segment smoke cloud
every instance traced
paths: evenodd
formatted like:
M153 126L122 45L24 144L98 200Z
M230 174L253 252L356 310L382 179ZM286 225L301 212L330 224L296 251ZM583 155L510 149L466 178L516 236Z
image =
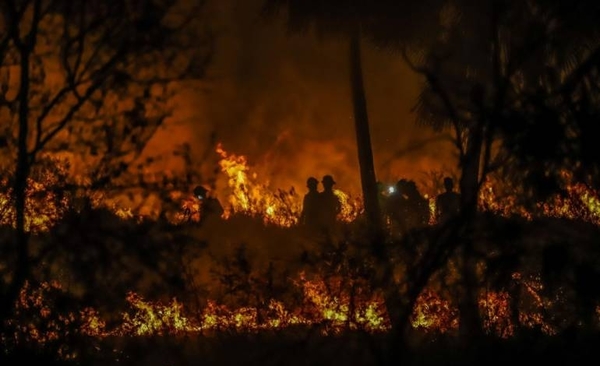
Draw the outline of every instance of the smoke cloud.
M213 0L207 9L217 35L215 58L208 72L209 77L202 91L181 96L169 136L170 140L180 138L189 140L198 156L208 147L210 134L214 132L226 151L247 156L258 177L275 188L288 189L293 186L300 192L304 191L306 177L313 176L320 178L326 174L333 174L338 188L353 194L360 194L360 182L349 81L347 41L342 39L319 39L313 34L288 34L283 19L267 21L260 15L261 0ZM363 42L363 69L377 178L382 181L394 182L402 176L420 181L426 172L434 170L453 171L456 164L449 142L419 143L435 136L428 128L416 126L411 109L418 97L420 80L403 62L400 55L389 54ZM205 163L214 168L214 160Z

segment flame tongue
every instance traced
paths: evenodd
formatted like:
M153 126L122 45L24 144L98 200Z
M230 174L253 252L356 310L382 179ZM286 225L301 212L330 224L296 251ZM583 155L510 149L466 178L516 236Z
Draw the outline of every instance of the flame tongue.
M258 174L252 173L245 156L227 153L219 142L216 151L221 158L219 162L222 172L226 173L229 191L228 201L230 205L225 215L226 219L234 213L242 213L257 217L262 217L265 223L273 224L284 227L290 227L297 223L301 210L301 198L293 189L287 192L280 190L276 192L269 188L268 183L261 183L257 180ZM342 211L339 218L343 221L350 222L354 220L360 211L361 204L359 199L354 199L346 193L336 189L335 194L339 197L342 204Z
M224 214L226 219L235 213L240 213L249 215L255 217L262 217L265 223L288 227L293 225L297 222L298 214L300 210L295 192L281 192L275 193L269 189L268 184L260 184L257 180L257 174L253 173L250 177L250 170L245 156L230 154L223 149L221 144L219 143L216 149L221 158L219 162L222 171L226 174L228 181L229 195L228 199L229 205Z

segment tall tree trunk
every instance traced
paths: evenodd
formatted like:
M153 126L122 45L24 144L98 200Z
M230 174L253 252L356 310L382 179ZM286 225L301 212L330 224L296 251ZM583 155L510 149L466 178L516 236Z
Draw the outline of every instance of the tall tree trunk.
M350 37L349 57L350 65L350 77L358 155L363 199L367 225L368 238L370 242L377 261L377 266L381 266L380 277L374 280L383 291L385 304L392 327L388 340L383 364L390 365L396 365L406 354L404 344L404 336L405 324L412 309L412 304L408 304L401 297L393 277L393 265L390 261L384 243L383 222L379 204L371 141L369 124L361 61L361 36L360 27L357 23Z
M362 192L363 196L364 206L370 236L374 240L382 240L382 221L377 194L377 189L368 117L361 61L360 31L360 27L357 23L350 37L350 68L351 88L354 111L355 128L359 162Z
M28 138L29 96L29 57L30 51L22 47L21 51L20 74L20 86L18 98L19 105L18 112L19 129L18 134L18 150L17 154L15 178L13 188L13 192L15 199L16 229L15 246L17 253L16 266L10 283L0 305L0 322L5 323L3 322L11 317L15 308L15 304L26 281L30 270L29 253L29 236L25 227L25 214L27 181L29 174L30 168L27 142Z
M476 259L474 251L474 220L476 219L479 189L480 164L483 140L483 121L470 127L466 150L461 163L462 167L462 172L460 180L461 200L461 209L465 227L462 250L462 294L459 300L459 311L460 315L459 332L462 338L466 341L477 339L481 334L482 330L477 297L478 289L476 270Z
M17 2L8 3L9 19L9 28L10 38L17 48L20 59L19 67L20 71L18 101L18 128L17 155L14 188L16 223L16 234L15 243L17 256L13 275L6 291L0 302L0 328L6 325L5 320L11 318L14 312L17 300L30 274L30 265L29 235L25 227L25 220L27 181L30 173L31 157L28 149L29 123L30 66L30 58L35 49L42 5L42 0L36 0L29 4L32 10L29 31L22 37L20 27L20 20L16 17Z

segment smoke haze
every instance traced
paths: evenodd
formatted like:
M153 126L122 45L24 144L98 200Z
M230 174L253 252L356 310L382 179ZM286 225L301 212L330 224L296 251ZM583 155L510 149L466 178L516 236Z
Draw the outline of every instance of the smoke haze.
M334 174L338 188L351 193L360 194L360 182L349 81L347 41L336 39L319 39L312 34L289 34L282 19L267 22L260 14L261 0L212 0L207 11L217 33L216 54L208 73L209 78L202 91L182 96L178 103L178 112L170 125L167 139L190 142L198 157L208 146L213 131L227 152L246 156L259 178L275 188L289 189L292 185L300 192L304 191L306 178L311 175L319 178L325 174ZM418 181L424 177L423 173L435 170L452 171L456 165L449 142L430 143L419 149L409 148L434 136L427 127L417 127L410 111L418 96L420 80L403 62L400 56L383 52L363 42L363 68L377 179L393 183L400 177L409 177ZM213 160L206 163L208 172L215 167Z

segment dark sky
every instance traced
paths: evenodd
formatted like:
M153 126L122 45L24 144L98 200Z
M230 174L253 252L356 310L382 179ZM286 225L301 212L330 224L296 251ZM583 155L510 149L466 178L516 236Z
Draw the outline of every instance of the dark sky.
M358 193L359 182L352 109L349 90L347 43L342 40L327 39L320 40L312 34L294 35L287 34L283 21L266 22L259 14L260 0L211 0L209 14L219 35L214 62L209 71L210 78L202 92L186 95L179 100L180 109L171 123L169 138L181 142L184 137L199 151L205 146L210 131L216 131L218 139L229 152L246 155L262 179L271 182L272 187L287 189L292 185L303 192L308 175L320 176L330 173L334 175L341 190ZM454 168L455 163L448 143L431 145L393 160L393 154L430 135L429 129L416 126L410 111L418 95L418 77L403 64L400 55L392 55L365 45L363 55L364 74L375 161L378 179L395 182L401 175L421 180L425 171Z

